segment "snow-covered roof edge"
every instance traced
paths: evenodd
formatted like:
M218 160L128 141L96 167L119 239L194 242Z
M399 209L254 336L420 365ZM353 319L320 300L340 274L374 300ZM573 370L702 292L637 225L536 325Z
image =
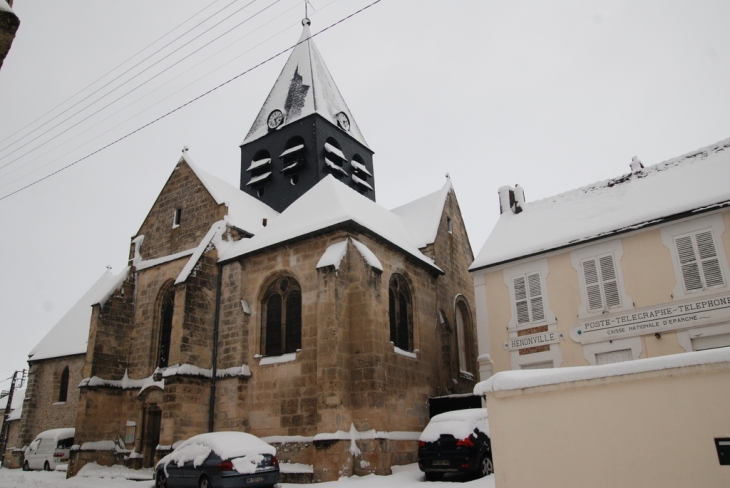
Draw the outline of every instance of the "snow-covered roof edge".
M5 11L17 16L13 10L5 0L0 0L0 12Z
M441 189L393 209L390 211L402 218L419 249L424 247L434 242L437 235L439 226L449 192L453 190L452 180L448 177Z
M499 372L474 386L474 394L481 396L491 392L516 390L611 377L645 373L654 371L722 363L730 363L730 347L702 351L688 352L657 357L604 365L571 367L535 370L516 370Z
M119 289L128 276L131 267L126 267L115 276L110 269L106 271L65 315L60 319L29 353L29 361L53 358L86 353L86 349L92 311L92 306L99 304L103 305L115 291Z

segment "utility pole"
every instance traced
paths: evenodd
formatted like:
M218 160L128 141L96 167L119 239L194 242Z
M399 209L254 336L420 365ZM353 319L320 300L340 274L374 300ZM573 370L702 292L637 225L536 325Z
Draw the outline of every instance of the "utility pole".
M5 454L7 445L9 430L9 426L7 420L12 409L12 404L14 393L18 379L18 374L21 373L19 380L20 384L18 388L22 387L27 374L25 369L21 371L15 371L12 378L9 391L7 396L8 398L6 407L3 416L2 430L0 432L0 468L4 467Z

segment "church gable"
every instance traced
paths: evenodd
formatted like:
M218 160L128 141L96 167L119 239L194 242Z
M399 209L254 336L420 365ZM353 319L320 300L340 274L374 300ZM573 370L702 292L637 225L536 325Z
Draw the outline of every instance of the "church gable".
M185 159L181 158L159 195L139 230L137 236L144 235L144 239L139 249L142 259L148 260L171 255L196 248L213 223L222 219L227 213L227 206L218 204L201 180Z

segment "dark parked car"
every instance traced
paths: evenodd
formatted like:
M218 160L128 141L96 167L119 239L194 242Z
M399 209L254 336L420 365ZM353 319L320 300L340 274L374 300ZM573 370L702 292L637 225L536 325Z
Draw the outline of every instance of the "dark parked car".
M491 445L489 434L487 408L474 408L443 413L433 417L419 438L418 459L419 469L424 472L427 480L432 481L440 480L445 473L465 473L470 472L485 476L493 472L493 465Z
M279 469L275 448L253 435L241 432L216 432L195 436L185 441L157 463L155 470L156 488L196 487L201 488L266 487L275 485L279 479Z

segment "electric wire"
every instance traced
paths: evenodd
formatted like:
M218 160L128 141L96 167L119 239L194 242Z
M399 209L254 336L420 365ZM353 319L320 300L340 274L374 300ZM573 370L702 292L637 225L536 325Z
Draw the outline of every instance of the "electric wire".
M147 107L107 130L80 145L73 148L60 156L1 186L0 189L7 187L44 168L73 152L89 144L131 120L148 111L189 87L207 77L288 30L300 22L295 22L290 25L212 70L151 105ZM293 10L300 5L294 5L285 11L216 52L211 57L220 53ZM169 80L146 94L140 97L127 106L121 108L100 121L96 124L104 122L110 118L169 84L175 80ZM53 152L89 131L92 127L85 130L26 163L28 165ZM209 60L204 59L179 74L178 77L184 75ZM20 169L26 166L19 166L0 176L0 180ZM320 12L338 1L334 0L320 8Z
M41 137L95 104L137 77L155 66L189 44L252 4L258 0L252 0L240 9L234 12L208 29L146 68L97 99L55 125L19 147L0 158L2 160L13 154ZM258 13L233 27L232 29L217 37L170 66L164 70L103 107L55 136L0 167L2 169L15 162L34 151L92 117L104 109L128 95L155 78L173 67L221 37L282 0L275 0L273 3Z
M119 138L92 152L83 157L76 160L51 173L28 184L10 193L0 197L0 202L57 174L124 140L180 110L225 86L239 78L264 65L293 49L300 44L321 34L368 9L380 2L382 0L376 0L371 3L333 23L318 32L275 54L244 71L196 97Z
M118 79L171 44L230 6L238 0L233 1L215 13L194 26L190 29L133 66L117 76L104 85L99 88L41 125L8 145L0 149L1 152L7 149L52 121ZM0 143L4 142L8 139L36 122L52 112L108 75L168 35L211 6L220 0L214 0L213 2L144 48L125 60L109 71L50 110L14 133L1 140Z

